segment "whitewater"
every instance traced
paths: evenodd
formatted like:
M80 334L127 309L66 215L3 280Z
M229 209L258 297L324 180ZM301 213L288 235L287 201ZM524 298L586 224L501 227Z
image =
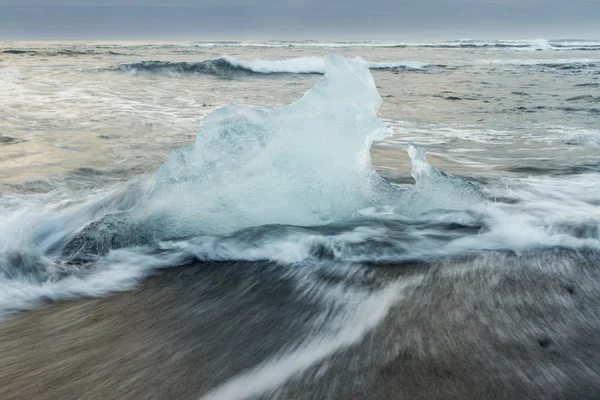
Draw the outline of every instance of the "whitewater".
M23 323L48 355L42 373L62 379L68 399L90 392L101 399L115 387L91 382L116 382L124 396L223 399L270 398L441 398L450 391L460 398L481 398L494 391L510 398L592 398L599 393L594 330L599 327L600 181L600 95L600 47L593 41L459 41L427 43L342 43L314 42L129 44L117 43L2 43L0 47L0 333L0 350L16 361L11 368L28 378L41 373L18 355L30 350L14 332ZM0 391L2 399L21 392L32 399L47 390L42 381L24 388L15 378ZM113 351L122 352L123 362L91 361ZM132 384L126 377L135 375L145 384ZM59 368L68 359L73 370Z

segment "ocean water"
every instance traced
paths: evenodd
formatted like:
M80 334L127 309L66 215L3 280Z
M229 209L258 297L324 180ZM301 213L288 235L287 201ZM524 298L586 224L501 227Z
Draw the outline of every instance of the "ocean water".
M193 310L210 322L210 334L196 338L214 361L196 372L205 379L191 396L214 399L272 398L393 398L445 398L443 389L405 386L385 374L419 382L401 366L430 375L415 360L434 359L440 353L460 354L465 377L484 371L491 385L451 386L459 398L500 388L510 398L598 398L598 356L590 332L600 327L598 258L600 254L600 41L458 41L432 43L220 42L176 43L0 43L0 318L6 321L55 301L107 296L140 287L148 277L191 265L204 286L195 294L203 301ZM553 347L554 356L538 353L517 359L518 348L527 355L530 341L535 349ZM248 344L240 346L240 336L248 334Z

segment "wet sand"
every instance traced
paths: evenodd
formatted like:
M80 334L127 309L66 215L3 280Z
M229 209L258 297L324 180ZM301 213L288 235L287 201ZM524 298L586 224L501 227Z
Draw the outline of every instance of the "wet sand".
M286 320L291 317L301 322L302 311L295 312L293 301L286 299L285 282L248 292L248 279L260 279L260 271L252 278L241 264L230 263L197 266L168 270L147 280L136 290L100 299L87 299L51 304L37 310L23 313L0 324L0 399L115 399L172 398L193 399L227 377L260 362L271 347L281 346L294 335L294 323ZM270 296L270 306L259 300L266 295ZM237 296L245 300L234 303Z
M333 355L275 391L265 394L264 398L301 399L600 399L600 272L597 254L555 250L540 254L512 255L483 255L472 259L425 265L372 267L380 280L419 278L378 327L357 345ZM275 278L270 264L224 263L165 270L143 282L138 289L100 299L85 299L49 304L33 311L22 313L0 323L0 398L5 400L22 399L197 399L213 388L260 363L298 337L306 334L303 323L316 313L319 306L298 301L285 278Z

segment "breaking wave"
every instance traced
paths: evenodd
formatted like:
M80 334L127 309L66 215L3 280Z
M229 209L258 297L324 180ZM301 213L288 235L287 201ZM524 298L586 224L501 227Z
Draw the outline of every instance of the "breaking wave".
M122 72L139 75L150 74L177 76L189 74L208 75L224 78L229 78L256 75L289 74L324 74L326 70L325 61L320 57L305 57L276 60L264 60L260 59L250 60L240 60L229 57L224 57L218 59L194 62L148 61L120 65L118 69ZM445 66L410 61L391 63L373 63L357 57L355 62L375 70L391 70L424 71L429 69L440 68Z
M153 75L177 77L188 76L210 76L226 79L232 79L256 76L270 76L296 74L313 74L320 75L325 74L326 70L324 59L320 57L304 57L275 60L254 59L250 60L240 60L229 57L224 57L218 59L196 62L146 61L120 65L117 69L121 72L138 76ZM600 69L600 60L579 58L546 60L526 59L489 59L476 61L472 64L458 64L450 66L442 64L435 64L412 61L392 62L371 62L358 57L353 60L359 64L372 70L417 72L434 73L448 69L461 69L502 68L508 70L540 72L563 71L567 73L575 73L583 71Z

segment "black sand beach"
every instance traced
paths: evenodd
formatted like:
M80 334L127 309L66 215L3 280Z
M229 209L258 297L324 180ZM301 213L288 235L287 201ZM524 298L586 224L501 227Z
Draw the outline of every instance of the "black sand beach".
M356 345L340 350L277 389L263 394L264 398L326 399L597 399L600 395L600 335L600 272L596 254L554 250L523 255L487 254L464 260L441 263L370 267L363 284L376 286L378 281L412 281L380 325ZM48 304L35 311L24 312L0 324L0 399L195 399L276 354L284 344L304 334L302 327L315 313L308 304L295 303L285 279L263 280L274 266L262 263L223 263L164 270L142 283L138 289L102 298ZM550 259L561 267L550 272L545 268ZM246 283L250 274L255 279L250 288Z

